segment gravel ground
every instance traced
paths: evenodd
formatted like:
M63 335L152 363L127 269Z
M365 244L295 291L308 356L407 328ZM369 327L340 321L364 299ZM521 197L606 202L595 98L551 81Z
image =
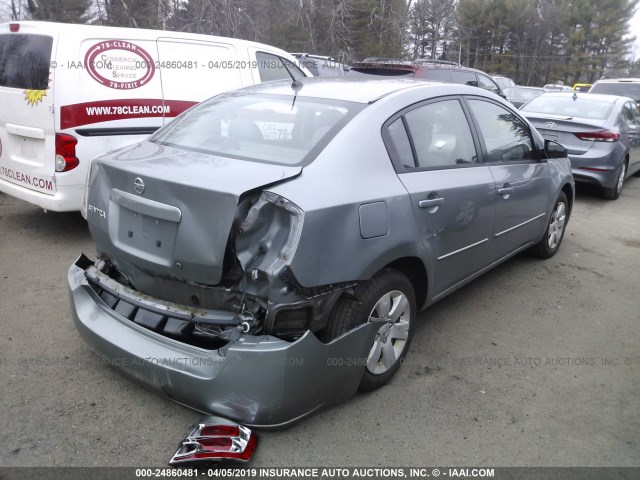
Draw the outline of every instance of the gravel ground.
M319 413L286 430L264 433L251 466L399 466L424 465L537 466L640 466L640 178L632 178L618 201L602 201L592 189L579 189L571 221L559 254L544 262L523 253L423 312L407 360L391 383L377 392L357 395L348 402ZM94 249L85 221L77 214L49 213L0 193L0 303L1 307L0 370L3 386L0 419L0 466L164 466L180 440L200 415L145 390L100 363L72 326L65 272L81 251L93 257Z

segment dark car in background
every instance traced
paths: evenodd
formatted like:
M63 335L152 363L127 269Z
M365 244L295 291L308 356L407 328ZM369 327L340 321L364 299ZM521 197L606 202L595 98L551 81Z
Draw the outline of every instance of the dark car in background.
M519 108L527 102L532 99L544 93L545 93L543 88L533 87L515 86L517 87L513 87L507 88L503 91L505 98L513 104L517 108Z
M640 104L640 78L620 78L618 79L604 79L596 81L590 89L588 93L593 93L615 95L628 97Z
M337 61L333 57L327 56L323 56L306 53L292 53L293 56L306 68L311 72L314 77L340 77L345 76L348 70L347 66Z
M370 57L361 62L354 63L346 76L351 77L365 76L374 77L405 77L460 84L483 88L503 97L502 90L494 80L487 74L479 70L465 67L458 63L444 60L424 59L419 59L412 61L388 58Z
M609 95L601 95L590 93L572 93L559 92L544 94L533 99L523 106L520 110L545 138L562 144L568 151L575 181L595 184L601 186L605 198L616 200L620 195L626 178L640 170L640 112L636 104L631 98Z

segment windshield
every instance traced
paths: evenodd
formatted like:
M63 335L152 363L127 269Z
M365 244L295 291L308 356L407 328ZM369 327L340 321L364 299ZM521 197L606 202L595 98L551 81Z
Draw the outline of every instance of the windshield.
M53 39L49 36L16 34L0 35L0 86L14 88L30 90L47 90L49 81L50 61Z
M591 93L608 94L628 97L638 102L640 101L640 83L630 83L616 82L614 83L597 83L592 86L589 92Z
M512 87L514 88L506 88L503 92L507 97L512 100L527 101L540 95L545 92L541 89L527 88Z
M585 94L579 97L575 95L560 96L551 94L549 95L544 94L531 100L521 108L522 111L527 112L537 113L602 120L607 118L613 107L613 102L604 100L596 100L588 98L589 94Z
M239 159L287 165L309 164L348 121L366 105L356 103L312 98L303 98L292 95L270 95L235 92L215 97L193 108L154 135L150 141L178 148Z

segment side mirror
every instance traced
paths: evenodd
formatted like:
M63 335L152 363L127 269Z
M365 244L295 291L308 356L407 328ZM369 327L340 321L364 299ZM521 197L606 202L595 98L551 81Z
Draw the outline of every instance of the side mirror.
M567 158L568 153L567 149L560 144L554 141L549 140L545 140L544 144L546 157L549 159L560 158Z

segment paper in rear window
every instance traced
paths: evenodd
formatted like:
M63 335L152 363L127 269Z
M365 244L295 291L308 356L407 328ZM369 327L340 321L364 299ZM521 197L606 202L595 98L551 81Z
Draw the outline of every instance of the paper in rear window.
M0 35L0 86L12 88L35 90L44 90L48 89L51 54L53 40L50 36L18 34L11 33Z

